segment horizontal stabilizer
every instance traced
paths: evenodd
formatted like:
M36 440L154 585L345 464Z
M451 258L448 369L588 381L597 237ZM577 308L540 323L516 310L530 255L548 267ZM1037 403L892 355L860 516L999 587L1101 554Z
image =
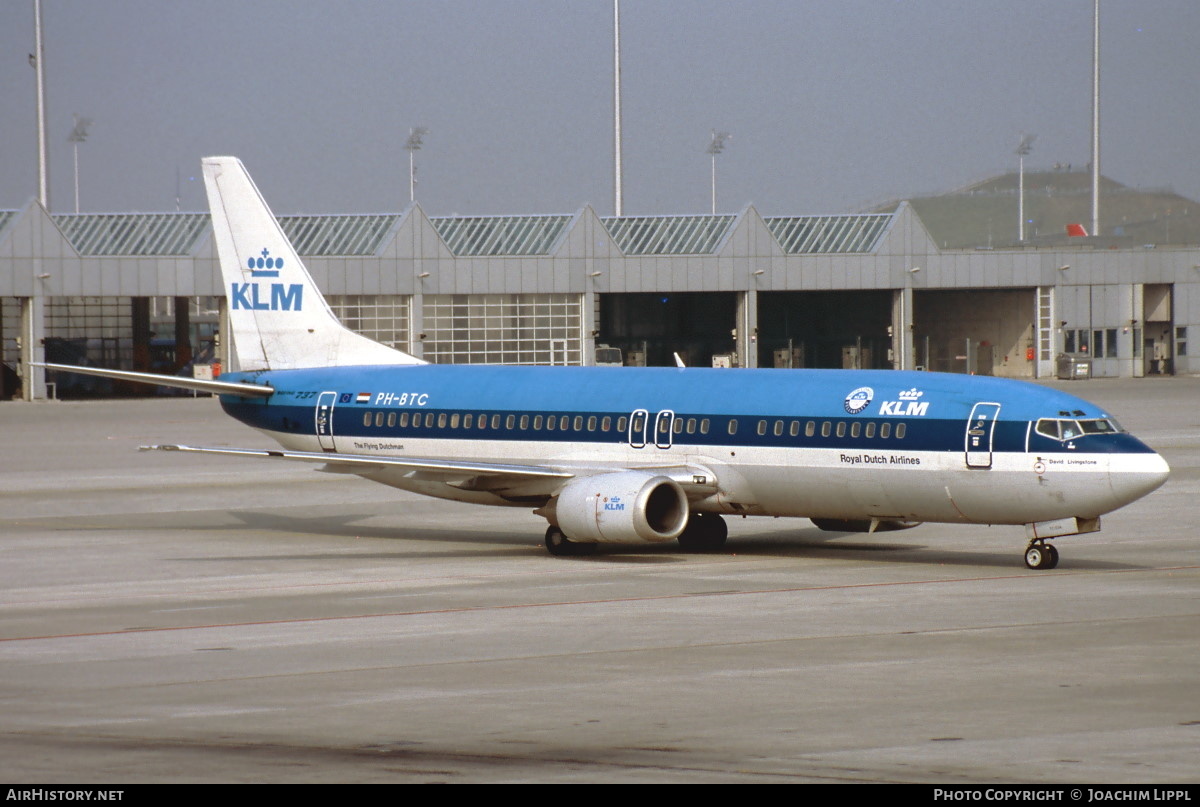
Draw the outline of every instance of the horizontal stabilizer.
M244 397L270 397L275 390L269 386L214 380L190 378L183 376L165 375L143 372L115 370L105 368L76 366L47 363L32 363L47 369L76 373L160 386L185 389L216 394L236 395Z

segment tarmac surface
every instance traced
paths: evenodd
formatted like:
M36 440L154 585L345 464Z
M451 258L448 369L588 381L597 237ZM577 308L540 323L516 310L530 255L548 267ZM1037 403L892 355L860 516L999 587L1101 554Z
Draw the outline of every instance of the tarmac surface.
M1058 540L1062 561L1054 572L1026 570L1022 528L933 525L871 536L819 532L806 520L734 519L726 552L688 556L672 546L625 548L586 558L553 558L540 547L545 522L528 512L439 502L298 464L135 451L143 443L268 446L271 441L225 417L211 398L0 405L0 781L37 783L230 782L1110 782L1196 782L1200 777L1200 378L1058 382L1105 407L1170 461L1173 478L1151 496L1104 518L1103 532Z

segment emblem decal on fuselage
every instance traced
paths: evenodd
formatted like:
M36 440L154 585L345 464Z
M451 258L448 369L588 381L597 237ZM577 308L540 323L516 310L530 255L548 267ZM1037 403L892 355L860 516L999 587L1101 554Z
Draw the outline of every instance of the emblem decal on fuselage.
M844 404L845 411L850 414L857 414L865 410L870 404L873 398L874 392L871 387L861 387L854 390L845 397Z

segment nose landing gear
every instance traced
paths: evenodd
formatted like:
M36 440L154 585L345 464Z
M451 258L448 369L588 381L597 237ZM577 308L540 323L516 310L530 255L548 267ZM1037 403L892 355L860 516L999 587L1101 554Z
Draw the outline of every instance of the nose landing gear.
M1038 539L1030 544L1025 552L1025 563L1029 569L1046 570L1054 569L1058 565L1059 554L1055 546Z

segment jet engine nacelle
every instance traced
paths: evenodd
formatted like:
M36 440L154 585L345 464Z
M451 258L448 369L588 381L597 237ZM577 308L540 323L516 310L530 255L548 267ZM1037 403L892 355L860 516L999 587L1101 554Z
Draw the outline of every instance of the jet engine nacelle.
M554 517L558 526L570 541L589 543L667 542L676 539L687 525L689 510L687 497L679 484L666 476L640 471L625 471L578 478L567 484L554 501Z

